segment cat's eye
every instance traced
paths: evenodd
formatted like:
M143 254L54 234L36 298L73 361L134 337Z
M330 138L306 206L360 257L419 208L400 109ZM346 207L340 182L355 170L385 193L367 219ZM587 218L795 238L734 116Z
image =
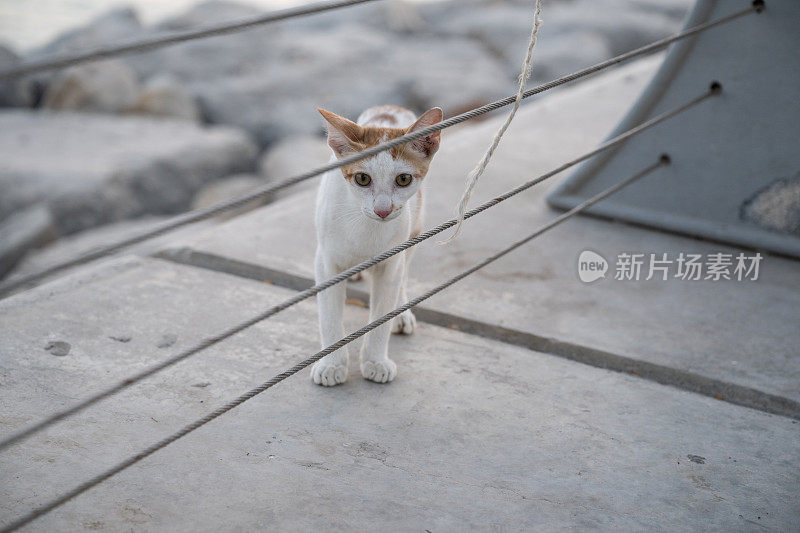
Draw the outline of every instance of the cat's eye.
M371 182L371 178L368 174L364 173L356 173L353 178L356 183L361 186L368 186Z
M404 173L398 175L395 180L397 185L401 187L405 187L411 184L413 177L411 174Z

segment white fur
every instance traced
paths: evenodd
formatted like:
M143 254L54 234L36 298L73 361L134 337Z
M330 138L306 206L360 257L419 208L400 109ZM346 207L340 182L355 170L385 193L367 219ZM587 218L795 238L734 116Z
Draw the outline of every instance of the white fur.
M417 192L423 181L416 178L409 186L400 187L395 184L396 175L404 173L413 173L410 165L401 158L393 159L388 151L360 162L358 169L372 176L372 183L367 188L347 181L338 169L330 171L323 176L317 195L316 210L317 247L315 262L315 275L317 282L323 281L408 239L413 228L422 227L422 207ZM407 301L406 282L411 250L407 250L371 268L370 322ZM385 324L366 334L361 351L361 372L365 378L382 383L392 381L396 374L396 364L388 358L388 342L391 331L408 334L414 331L415 321L412 312L406 311L390 323ZM345 302L345 285L341 283L318 294L321 340L324 348L345 336L342 318ZM331 386L345 382L347 375L348 352L347 346L323 358L312 366L312 379L317 384ZM373 108L362 114L358 124L382 125L368 122L376 114ZM407 111L408 116L398 116L404 123L391 126L407 126L414 122L414 115ZM388 208L394 211L384 219L375 214L374 210Z

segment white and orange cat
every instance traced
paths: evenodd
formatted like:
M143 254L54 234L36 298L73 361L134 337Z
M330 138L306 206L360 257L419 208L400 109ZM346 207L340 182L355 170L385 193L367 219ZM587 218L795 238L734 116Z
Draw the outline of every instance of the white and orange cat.
M321 282L420 233L423 222L423 198L421 186L440 143L440 132L431 135L328 172L323 176L317 196L316 213L317 247L315 261L315 281ZM329 145L333 153L332 161L442 121L442 109L432 108L417 119L411 111L397 106L378 106L365 110L355 123L328 111L319 110L327 122ZM407 301L406 284L412 248L386 260L370 269L370 322ZM415 327L415 317L408 309L389 323L382 325L366 335L362 345L360 369L364 378L381 383L392 381L396 375L396 365L388 356L389 332L411 334ZM345 285L341 283L317 294L322 346L326 347L344 337L343 316L345 301ZM343 383L347 377L348 350L346 345L315 363L312 368L312 379L317 384L331 386Z

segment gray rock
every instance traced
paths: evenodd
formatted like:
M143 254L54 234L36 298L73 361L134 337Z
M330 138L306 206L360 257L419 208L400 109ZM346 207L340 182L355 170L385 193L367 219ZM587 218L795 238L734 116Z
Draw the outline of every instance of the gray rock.
M657 0L633 0L626 2L615 0L576 0L571 2L547 3L543 8L542 17L543 21L534 55L533 78L539 81L544 81L643 45L678 30L689 2L685 0L673 0L664 5ZM505 62L508 76L518 76L533 24L533 2L528 0L516 2L488 2L484 0L468 7L459 2L435 3L435 7L421 7L430 32L438 32L457 37L468 37L476 40Z
M197 96L206 118L213 123L234 124L247 130L264 147L287 135L295 133L310 134L321 132L322 126L316 107L326 107L347 115L356 115L366 106L390 102L403 104L408 91L408 83L398 87L399 72L390 73L387 64L390 51L383 36L370 30L337 28L331 30L314 32L299 39L287 39L276 42L265 56L248 63L247 58L232 74L228 64L218 64L219 71L215 73L213 61L197 66L204 71L192 74L187 80L193 93ZM348 68L342 68L342 58L348 58Z
M607 41L611 54L616 55L636 48L669 35L679 30L681 26L680 20L657 12L649 12L645 10L633 9L628 5L614 0L575 0L577 1L556 5L544 20L540 33L540 43L544 43L558 35L588 32L603 36Z
M331 154L324 137L308 135L295 135L283 139L271 146L261 158L258 165L261 175L270 181L279 181L323 165L330 159ZM275 198L280 198L316 186L319 181L313 180L308 180L285 190L275 193Z
M72 67L56 75L48 86L43 98L42 106L46 109L88 111L118 113L129 110L136 104L139 90L135 72L124 61L116 59L92 62Z
M512 95L516 92L515 76L508 76L503 64L488 52L485 47L469 39L459 38L444 39L437 37L426 37L417 36L392 49L393 54L389 63L381 63L379 67L386 69L386 73L377 73L376 79L382 80L384 76L393 76L398 87L410 86L404 105L419 113L435 106L442 107L446 116L457 114L496 99Z
M427 37L400 38L388 43L381 34L364 28L340 27L332 30L313 33L301 40L282 42L282 60L265 64L251 73L232 77L216 76L191 85L209 121L237 125L244 128L258 139L259 144L266 146L287 135L321 133L323 127L315 108L322 107L353 118L369 106L390 103L402 105L419 112L436 105L444 108L448 115L514 92L513 83L504 71L504 66L487 52L479 43L462 38L447 39Z
M142 79L166 71L179 80L198 101L204 118L211 123L230 124L245 128L263 148L288 135L321 133L322 129L316 107L325 107L348 116L356 116L369 105L396 103L421 112L433 105L443 106L447 111L464 109L478 102L513 93L513 79L506 74L504 64L479 43L459 37L405 35L415 24L416 8L411 4L375 4L256 28L245 32L172 46L128 59ZM213 2L199 5L183 15L162 24L161 29L179 30L248 17L256 13L252 8L230 3Z
M192 203L192 209L205 209L243 196L254 191L267 183L262 177L249 174L233 175L207 184L196 194ZM219 220L226 220L271 202L270 196L250 201L238 208L227 211L216 217Z
M272 24L250 28L246 31L205 39L200 39L161 48L145 53L132 55L128 59L142 80L166 73L173 75L182 82L192 82L224 76L229 77L252 71L253 65L261 65L277 57L273 42L281 37L280 26ZM214 1L197 5L181 15L164 21L153 30L158 33L182 31L250 18L264 12L250 6L230 2Z
M25 79L16 79L0 82L0 107L30 107L33 103L33 90L32 81ZM19 63L20 60L15 52L6 46L0 45L0 70L11 68Z
M135 117L112 117L103 115L68 113L46 113L16 110L0 113L0 152L7 154L0 162L0 189L6 192L0 196L0 217L33 203L46 202L53 213L58 229L65 234L106 223L150 213L162 215L186 210L195 192L205 184L226 175L254 169L257 152L251 141L240 131L225 127L203 128L185 121Z
M495 3L481 6L477 9L458 9L452 17L442 18L438 28L447 35L468 37L477 41L503 60L506 68L506 76L512 79L519 76L530 36L534 15L531 2L523 4ZM546 81L606 59L613 55L607 38L593 30L583 28L579 30L565 30L564 16L573 16L572 12L563 10L559 3L545 8L533 60L532 79L539 81Z
M263 14L264 10L242 3L223 0L212 0L196 4L186 11L178 15L170 17L159 23L155 28L159 31L180 31L204 27L251 18Z
M633 8L648 14L656 13L664 15L677 21L682 21L694 4L694 0L627 0Z
M428 5L406 0L390 0L372 3L368 3L327 12L318 16L300 17L282 22L279 27L284 31L291 32L307 32L345 25L356 25L377 30L383 30L399 33L406 33L417 32L425 29L429 26L425 16L428 10L423 7ZM458 0L459 4L466 4L475 3L475 0ZM441 2L433 2L430 4L438 4ZM451 2L442 2L447 5Z
M526 6L503 3L495 3L469 9L459 7L449 16L439 18L436 24L436 30L450 36L461 37L466 37L477 40L488 48L491 52L505 60L513 60L520 64L524 56L526 47L529 40L533 18L532 2L528 2Z
M613 55L607 39L597 33L589 32L573 32L557 35L552 38L541 41L537 46L532 71L532 79L536 82L548 81L579 70L608 59ZM509 69L518 74L520 70L520 64L509 63Z
M63 53L88 50L100 46L132 39L141 36L145 31L135 12L132 8L125 7L113 9L96 18L86 25L64 33L46 45L34 51L28 55L28 59L39 59L58 55Z
M200 110L194 99L180 82L172 76L166 75L156 77L148 81L138 96L135 103L130 110L132 113L177 118L198 122L202 116Z
M24 256L32 248L38 248L55 239L57 234L50 211L43 205L35 205L14 213L0 223L0 278L9 272Z
M147 32L141 23L133 8L114 8L85 25L63 33L47 44L27 54L25 60L34 61L80 51L87 51L101 46L130 41L145 36ZM49 84L60 71L55 70L37 73L27 77L33 84L38 96L46 91Z

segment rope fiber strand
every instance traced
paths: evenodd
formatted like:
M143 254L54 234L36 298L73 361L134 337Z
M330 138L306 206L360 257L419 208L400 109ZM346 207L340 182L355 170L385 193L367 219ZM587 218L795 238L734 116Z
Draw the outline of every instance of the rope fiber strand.
M515 95L482 106L382 144L378 145L307 172L262 188L242 197L204 209L180 215L151 230L146 231L138 235L98 249L77 258L60 263L10 282L0 285L0 297L65 269L107 256L126 247L163 234L191 223L210 218L226 211L240 207L256 199L261 199L273 193L329 171L370 157L378 153L420 138L476 117L512 104L517 100ZM752 6L713 21L708 22L599 63L587 68L526 90L522 95L524 99L605 69L630 59L650 53L665 47L672 43L695 35L712 28L732 21L747 14L761 11L762 7L756 5Z
M334 277L317 284L270 308L258 315L201 342L194 346L140 372L62 411L56 413L3 440L0 444L1 451L60 421L81 411L125 389L214 345L298 303L310 298L323 291L389 258L446 230L458 223L457 219L451 219L372 258L350 268ZM466 213L464 218L468 219L608 149L619 145L632 137L641 133L719 93L721 88L714 82L708 91L683 105L654 117L643 123L603 143L596 148L483 204Z
M40 517L145 458L149 456L240 405L307 367L325 356L359 338L402 313L506 255L575 215L670 162L668 156L662 155L658 161L625 180L592 197L540 227L536 231L453 277L336 342L270 379L187 426L105 471L8 525L1 529L2 533L14 531Z
M527 82L531 75L533 52L537 41L537 37L541 22L541 0L535 0L534 20L525 57L523 61L518 79L518 89L512 109L504 122L494 135L491 144L477 165L468 175L466 188L457 206L457 215L458 221L454 233L447 239L439 244L443 244L449 242L456 238L460 231L470 199L479 179L484 172L502 138L519 109Z

